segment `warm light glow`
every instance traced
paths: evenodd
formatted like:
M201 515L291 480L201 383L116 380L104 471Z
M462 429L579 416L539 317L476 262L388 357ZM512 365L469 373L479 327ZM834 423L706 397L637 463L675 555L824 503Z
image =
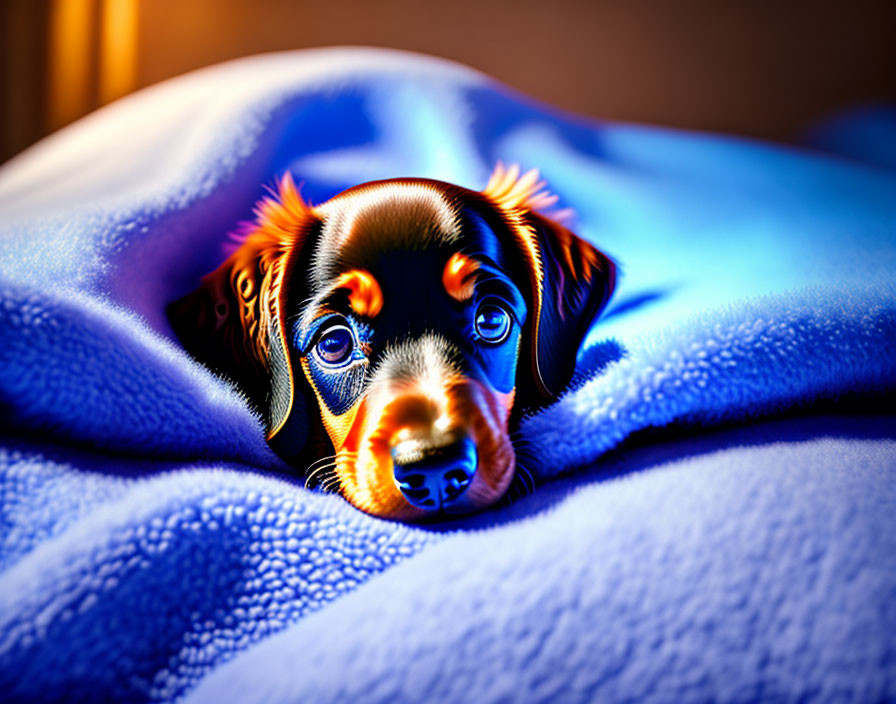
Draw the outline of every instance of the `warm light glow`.
M93 0L53 0L50 12L49 28L48 127L52 130L63 126L87 113L91 107L92 42L94 38L93 19L95 9Z
M102 4L102 17L99 74L99 99L101 104L108 103L133 91L137 84L137 52L138 0L104 0Z

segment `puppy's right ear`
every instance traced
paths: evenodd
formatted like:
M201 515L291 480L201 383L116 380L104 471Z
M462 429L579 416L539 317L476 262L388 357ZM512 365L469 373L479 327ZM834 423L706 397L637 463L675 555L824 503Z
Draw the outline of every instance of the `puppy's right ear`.
M286 322L287 300L302 301L307 293L302 288L306 276L292 276L292 272L307 266L309 237L318 221L312 210L301 198L288 172L279 182L277 195L261 200L255 210L255 221L249 225L239 248L214 271L204 276L198 289L169 305L167 311L172 327L187 351L200 361L237 384L264 417L268 441L280 434L290 434L284 454L296 454L304 442L305 409L303 397L297 392L289 350Z
M536 211L553 205L557 198L542 189L545 184L538 179L538 171L534 169L522 175L517 165L506 168L499 161L483 194L502 216L506 232L524 261L524 278L529 280L528 304L530 317L527 323L527 344L522 350L521 359L528 358L536 393L525 400L523 404L535 406L556 398L564 391L573 375L577 352L590 327L606 304L615 287L615 266L610 258L551 218ZM526 387L519 384L519 388L525 395Z

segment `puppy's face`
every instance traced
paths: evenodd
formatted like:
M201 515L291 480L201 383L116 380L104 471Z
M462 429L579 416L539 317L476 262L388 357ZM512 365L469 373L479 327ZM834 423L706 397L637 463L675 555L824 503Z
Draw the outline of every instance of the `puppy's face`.
M322 423L335 450L335 472L344 495L358 507L377 514L411 519L427 512L463 512L492 503L504 493L513 476L514 452L507 433L514 400L521 337L528 315L524 292L513 273L520 268L488 222L470 206L427 183L389 182L357 188L321 206L321 245L312 259L311 301L296 307L296 321L288 328L292 355L317 402Z
M548 201L532 173L522 179L500 167L483 193L433 181L410 179L376 182L353 188L313 209L303 203L287 177L281 184L279 198L263 201L241 248L216 271L206 277L200 290L171 306L172 322L191 352L240 384L267 418L269 438L279 453L307 466L315 454L323 458L315 473L359 508L379 516L411 520L433 514L470 512L493 503L505 493L514 476L515 456L509 433L520 412L551 400L569 380L577 346L613 288L613 267L607 258L553 222L533 212Z

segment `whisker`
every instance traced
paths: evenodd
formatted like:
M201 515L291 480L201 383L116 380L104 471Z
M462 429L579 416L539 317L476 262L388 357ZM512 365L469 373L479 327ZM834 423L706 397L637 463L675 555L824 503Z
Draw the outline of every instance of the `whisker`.
M313 479L321 474L325 473L329 470L336 466L336 461L332 461L325 464L320 465L311 472L307 474L306 481L313 481Z
M320 463L336 459L336 454L331 454L319 458L307 466L305 471L307 472Z
M330 464L323 465L314 470L306 479L305 484L305 488L309 488L310 485L314 483L319 483L336 468L337 464L334 462Z
M514 479L508 489L498 502L498 507L505 507L510 505L516 501L519 497L518 484Z
M341 483L338 476L334 474L334 476L330 478L324 483L320 485L323 493L334 493L338 494L341 493Z
M350 462L357 458L357 452L345 451L336 454L330 455L320 458L310 465L306 471L307 475L305 482L305 488L310 488L313 486L319 486L327 482L335 473L341 462Z
M510 504L534 493L536 486L536 482L533 473L526 467L518 461L515 469L513 478L510 485L499 503L502 507Z
M531 474L527 468L522 464L518 462L516 468L517 472L515 476L519 477L521 491L523 492L523 496L529 495L534 490L534 486L532 484Z
M340 458L355 459L358 453L351 451L340 451L339 453L327 455L320 458L309 464L305 471L308 472L317 465L325 462L338 461Z
M508 436L514 448L519 449L523 448L524 449L531 447L532 443L521 431L517 430L509 434Z
M332 470L324 475L316 484L315 488L323 493L328 493L328 489L335 483L338 483L338 475Z
M531 442L525 434L519 429L509 432L508 437L515 449L531 447Z
M335 453L321 457L309 464L305 471L306 477L304 484L305 489L318 489L324 493L333 493L334 488L337 493L341 493L341 482L337 470L342 466L353 463L358 457L359 451L341 450Z

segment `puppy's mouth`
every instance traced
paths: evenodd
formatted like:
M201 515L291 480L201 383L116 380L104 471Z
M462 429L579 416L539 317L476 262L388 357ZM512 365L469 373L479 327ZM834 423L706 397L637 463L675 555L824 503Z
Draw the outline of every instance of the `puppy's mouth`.
M418 520L436 516L470 513L492 504L503 496L512 481L515 454L507 432L507 424L512 398L492 391L474 380L465 379L451 385L442 398L433 398L414 389L408 389L383 403L370 402L363 405L337 457L341 457L337 471L342 491L348 500L363 511L382 517L403 520Z

